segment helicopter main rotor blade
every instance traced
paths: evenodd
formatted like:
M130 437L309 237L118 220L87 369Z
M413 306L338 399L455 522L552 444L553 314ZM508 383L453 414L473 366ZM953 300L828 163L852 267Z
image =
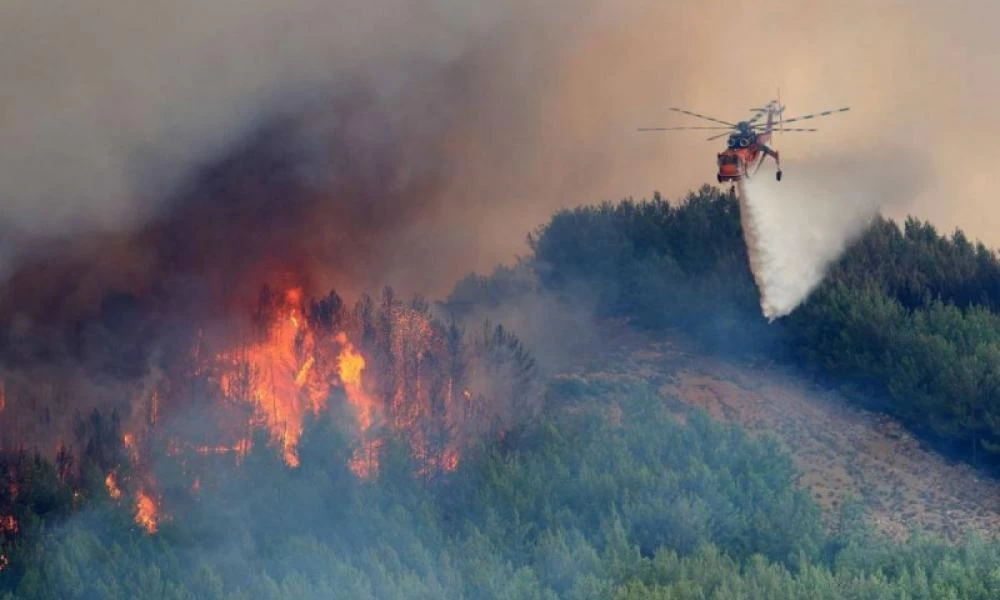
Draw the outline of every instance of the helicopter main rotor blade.
M674 107L669 107L670 110L703 119L713 122L725 125L732 127L736 127L736 125L725 121L704 115L685 110L680 108Z
M787 128L785 129L772 129L771 133L792 132L814 132L819 130L816 128Z
M808 120L819 117L826 116L850 110L850 106L838 109L825 111L782 120L783 123L787 123L799 121Z
M728 135L728 131L727 133L723 133L721 134L715 135L706 139L706 141L711 141Z
M701 126L680 126L676 127L666 127L644 128L638 128L637 131L661 131L684 130L722 130L731 131L733 128L725 127Z

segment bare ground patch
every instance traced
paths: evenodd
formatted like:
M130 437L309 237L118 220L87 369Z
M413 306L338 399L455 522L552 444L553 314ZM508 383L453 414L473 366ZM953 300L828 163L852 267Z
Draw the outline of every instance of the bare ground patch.
M773 435L788 449L802 473L800 484L809 490L829 518L849 496L861 498L873 522L886 534L902 539L915 526L938 534L955 542L972 530L987 538L1000 538L1000 482L981 476L966 464L954 464L921 446L911 434L890 417L854 407L837 394L822 390L803 379L770 365L743 365L697 353L678 341L655 341L647 336L617 325L605 338L605 346L573 371L586 379L640 379L655 385L665 399L677 398L687 405L703 408L716 419L739 423L752 433Z

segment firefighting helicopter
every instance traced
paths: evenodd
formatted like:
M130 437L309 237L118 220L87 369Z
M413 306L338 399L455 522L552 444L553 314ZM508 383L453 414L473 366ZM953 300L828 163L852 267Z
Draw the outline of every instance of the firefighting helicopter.
M770 156L775 160L777 169L775 175L777 180L781 182L782 176L779 153L768 146L773 132L816 132L816 128L785 128L783 124L809 120L820 117L848 111L849 107L809 114L787 119L782 118L786 106L780 104L780 95L778 100L773 100L762 108L750 108L753 115L750 119L733 123L671 106L670 110L720 124L715 126L691 126L640 128L637 131L702 130L720 130L724 132L710 137L706 141L711 141L728 135L727 149L717 155L718 174L717 179L719 183L733 182L729 192L735 194L735 183L747 179L751 179L751 170L755 176L766 158ZM766 116L764 123L757 123L761 118Z

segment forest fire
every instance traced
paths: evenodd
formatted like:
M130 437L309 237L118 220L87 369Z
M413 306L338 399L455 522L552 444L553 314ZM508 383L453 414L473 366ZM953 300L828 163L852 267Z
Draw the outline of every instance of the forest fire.
M127 231L74 234L42 243L37 254L18 264L0 287L0 485L0 515L14 514L24 526L6 536L31 536L24 504L36 498L57 498L52 514L69 515L100 505L140 532L156 534L180 525L196 506L209 510L241 500L241 486L268 476L275 486L329 478L339 486L377 484L380 477L447 478L472 442L501 434L532 406L533 365L512 339L494 331L470 333L422 299L400 300L389 287L374 296L366 294L399 266L395 238L423 197L437 199L437 174L413 172L409 159L400 163L400 180L393 171L398 144L380 145L377 178L356 170L352 161L323 162L317 170L327 182L303 177L294 132L281 123L252 135L230 155L204 166L156 217ZM36 471L34 460L52 463L53 470ZM349 294L349 302L330 289L334 283ZM17 493L29 488L46 494Z
M343 348L337 360L337 366L340 379L343 384L349 400L357 410L358 422L362 432L367 431L372 424L373 418L374 402L364 391L361 377L366 365L364 358L348 340L345 333L341 332L336 335L336 340Z
M366 367L365 359L342 329L331 336L325 331L317 332L305 313L302 288L296 287L283 292L273 306L261 307L260 315L271 320L260 324L263 331L257 340L221 354L218 359L224 365L220 380L220 389L227 400L251 404L266 425L273 440L280 445L285 462L292 467L300 466L297 448L307 413L318 417L327 407L327 400L334 385L342 389L355 412L359 431L363 434L372 426L376 402L365 390L362 377ZM249 449L249 440L242 440L237 446ZM204 447L207 454L216 450Z
M378 457L381 441L377 439L364 439L372 425L375 406L375 402L363 389L362 374L366 366L364 358L349 341L343 331L336 335L336 342L343 347L337 361L338 374L349 401L355 410L362 440L361 445L355 452L350 461L349 468L359 477L368 477L378 469Z
M388 288L377 302L365 295L349 308L335 292L314 300L299 286L282 287L278 293L264 285L255 308L214 329L193 326L176 348L188 351L170 355L149 374L122 382L114 410L79 415L74 433L80 462L68 450L56 458L61 479L73 486L80 465L94 464L105 474L102 482L108 496L122 506L130 506L135 524L155 535L176 510L181 493L203 497L218 479L216 468L239 468L251 453L274 451L289 468L303 468L300 446L307 429L322 419L347 435L335 438L349 444L344 466L360 479L378 474L389 437L408 446L415 476L433 478L458 469L463 447L474 438L502 433L530 403L534 365L514 338L501 329L484 328L481 337L468 337L458 325L435 318L425 301L400 302ZM37 387L17 386L17 394L32 393ZM323 461L323 455L310 452L309 461Z
M505 361L524 359L514 352L517 341L502 331L485 331L482 342L468 346L462 330L433 318L426 302L402 303L387 289L378 304L364 296L350 311L335 292L318 301L307 297L301 286L290 286L277 294L264 287L254 317L255 329L248 341L215 354L218 385L224 401L251 408L251 421L263 423L288 466L300 467L298 446L308 416L318 417L331 408L328 404L338 390L353 415L354 449L349 465L354 474L365 478L377 471L386 431L406 439L423 474L452 471L458 467L461 446L475 431L486 432L500 416L509 420L516 394L528 394L521 377L530 377L532 362L524 373L506 372L500 367ZM506 390L503 398L475 395L470 387L473 378L482 384L495 377L512 379L504 385L487 384L496 391ZM202 448L250 448L249 435L234 443Z
M135 517L136 523L143 527L150 534L156 533L158 529L158 503L148 494L143 490L137 491L136 508L136 513Z
M228 400L249 403L262 415L273 439L280 444L286 463L293 467L299 465L297 445L307 411L317 415L324 408L330 388L328 378L316 371L315 340L313 334L305 324L302 312L303 293L301 288L291 288L285 292L275 308L274 320L263 325L264 333L263 338L220 356L221 363L229 365L229 369L223 371L220 383L223 394Z
M116 500L121 498L122 494L121 490L118 485L116 476L114 471L110 471L105 478L105 483L108 493L111 498Z

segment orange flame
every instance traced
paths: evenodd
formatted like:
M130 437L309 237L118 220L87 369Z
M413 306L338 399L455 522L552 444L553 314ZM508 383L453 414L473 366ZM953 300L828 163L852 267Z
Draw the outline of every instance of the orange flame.
M273 438L280 443L286 463L294 467L299 465L297 448L307 410L317 414L325 407L330 385L315 372L314 340L312 332L303 326L301 315L302 290L294 287L285 293L277 321L272 324L265 339L242 348L239 352L227 354L219 358L235 367L223 373L220 384L224 394L229 399L253 403L269 429Z
M111 498L116 500L121 497L122 493L118 486L116 476L114 471L110 471L105 478L105 484Z
M356 409L359 426L364 433L372 426L375 401L363 390L362 374L366 367L366 361L349 340L344 332L339 332L336 337L336 341L343 347L337 361L338 374L343 385L349 401Z
M378 469L378 456L381 445L381 439L368 440L364 438L373 424L376 401L364 391L362 375L366 367L366 361L349 340L345 332L339 332L335 339L342 348L337 360L338 374L348 399L355 410L363 442L350 461L349 467L358 477L368 477Z
M150 534L156 533L158 528L158 506L155 500L141 489L137 494L137 500L135 521L146 530Z
M357 421L361 445L348 465L358 477L366 477L377 470L383 440L375 438L376 420L408 436L414 457L427 467L451 471L458 467L458 452L455 439L448 439L465 412L469 392L453 393L454 383L438 362L449 351L427 314L397 304L384 308L391 322L385 340L390 357L390 371L377 373L377 387L369 390L369 362L350 338L349 328L335 333L313 327L305 312L303 289L294 287L275 297L267 294L258 314L267 318L251 341L216 355L219 390L227 401L252 406L253 420L266 426L272 440L280 445L285 463L293 467L299 466L298 446L307 414L318 415L326 409L330 391L335 386L342 388ZM245 453L250 447L250 437L242 432L235 433L243 441L204 444L195 450L202 454ZM180 448L169 448L179 454Z

